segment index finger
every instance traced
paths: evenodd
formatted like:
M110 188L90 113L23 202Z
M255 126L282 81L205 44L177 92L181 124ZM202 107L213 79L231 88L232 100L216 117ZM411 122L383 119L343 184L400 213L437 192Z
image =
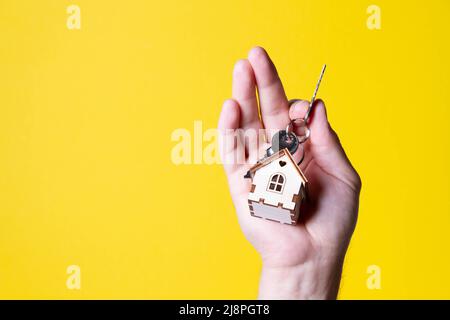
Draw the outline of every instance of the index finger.
M285 128L289 123L289 106L283 86L273 63L266 51L260 47L254 47L249 53L248 59L254 71L258 92L262 119L265 128L272 129L276 129L280 130Z

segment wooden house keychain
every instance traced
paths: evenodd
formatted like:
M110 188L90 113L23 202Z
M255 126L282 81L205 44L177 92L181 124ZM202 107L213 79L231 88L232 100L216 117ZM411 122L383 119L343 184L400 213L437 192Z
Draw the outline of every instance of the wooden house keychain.
M299 219L301 205L306 197L307 179L299 167L304 158L304 149L303 145L310 136L310 131L307 125L310 113L312 108L322 79L327 65L324 65L307 111L303 118L293 120L288 124L286 129L278 132L272 137L272 145L266 152L265 157L257 162L247 173L244 177L252 179L252 186L248 196L248 203L251 215L257 217L285 224L295 225ZM302 128L302 136L297 136L293 131L294 125L298 128ZM292 156L297 152L301 152L299 161L297 164Z

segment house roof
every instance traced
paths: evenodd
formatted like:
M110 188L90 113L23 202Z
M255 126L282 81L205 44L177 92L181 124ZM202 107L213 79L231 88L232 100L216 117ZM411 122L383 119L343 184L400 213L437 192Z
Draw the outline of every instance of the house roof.
M245 176L245 178L253 178L254 175L256 171L267 165L277 159L282 157L286 155L289 160L294 166L296 170L306 184L307 180L303 173L300 169L295 161L289 151L285 148L275 153L269 157L263 159L258 162L252 167L249 170Z

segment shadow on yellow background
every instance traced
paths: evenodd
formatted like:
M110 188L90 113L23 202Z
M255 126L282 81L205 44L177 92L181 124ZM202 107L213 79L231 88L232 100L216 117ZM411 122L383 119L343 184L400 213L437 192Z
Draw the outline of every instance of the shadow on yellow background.
M77 1L0 1L0 6L0 298L255 298L261 261L240 232L222 169L219 165L175 165L171 160L171 132L182 127L192 131L196 120L202 121L203 131L215 127L222 102L231 95L231 72L235 60L245 57L252 46L263 45L273 57L290 98L310 98L320 67L327 62L328 70L319 94L327 103L330 120L363 180L359 222L348 253L339 298L450 298L450 238L449 105L449 1L324 1ZM381 8L381 30L369 30L366 25L368 5L375 4ZM68 5L77 4L81 10L81 30L71 30L66 27ZM74 264L81 268L81 290L68 290L66 268ZM369 290L367 268L374 264L381 268L381 289Z

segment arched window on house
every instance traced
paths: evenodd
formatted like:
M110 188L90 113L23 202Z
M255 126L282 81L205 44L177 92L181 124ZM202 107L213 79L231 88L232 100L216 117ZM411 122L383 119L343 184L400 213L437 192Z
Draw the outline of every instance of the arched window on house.
M285 179L284 175L281 173L276 173L271 176L267 189L269 191L270 191L278 193L282 193L284 187Z

